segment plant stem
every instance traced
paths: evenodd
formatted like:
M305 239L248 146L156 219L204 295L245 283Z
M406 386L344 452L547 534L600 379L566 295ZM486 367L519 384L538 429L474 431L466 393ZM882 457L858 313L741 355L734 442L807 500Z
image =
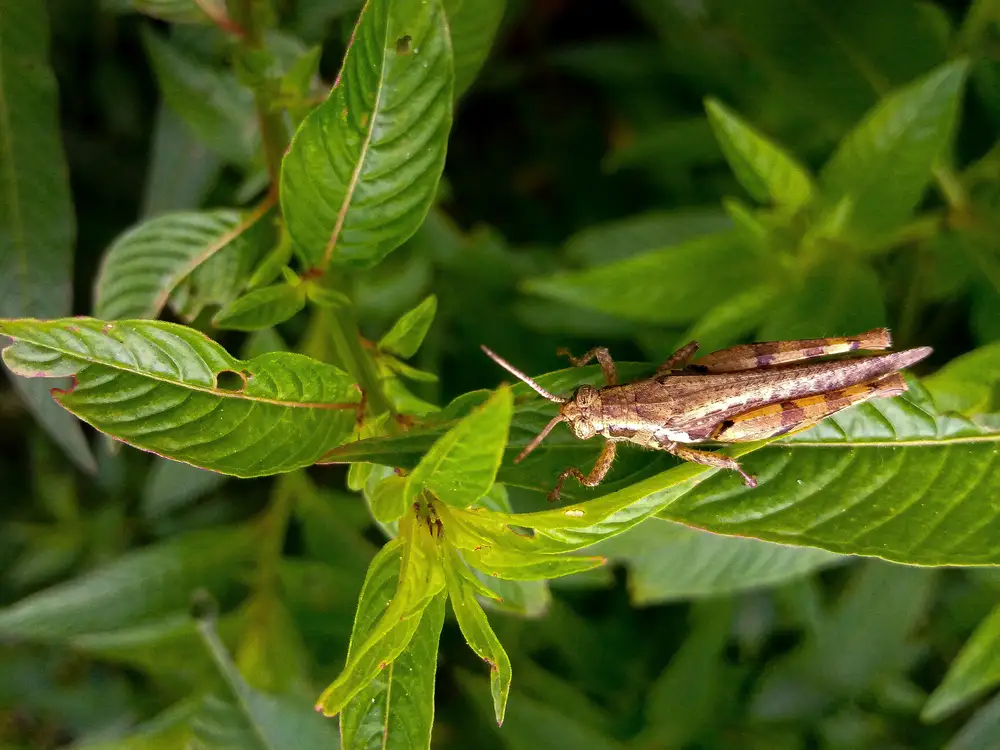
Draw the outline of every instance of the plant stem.
M355 379L366 395L372 413L377 414L388 412L396 414L385 395L373 359L361 344L361 339L353 309L348 307L333 309L321 309L316 313L325 317L328 321L328 328L338 357L345 368Z
M283 110L272 111L267 91L255 88L253 92L262 145L269 176L269 195L277 200L282 160L289 141ZM230 18L245 32L239 38L243 51L249 53L266 51L265 34L273 15L269 0L227 0L227 7Z
M262 520L261 527L260 553L258 560L257 578L258 592L273 592L277 590L278 576L278 569L282 556L288 524L294 505L295 498L303 489L303 478L300 472L292 472L278 477L271 494L271 502Z

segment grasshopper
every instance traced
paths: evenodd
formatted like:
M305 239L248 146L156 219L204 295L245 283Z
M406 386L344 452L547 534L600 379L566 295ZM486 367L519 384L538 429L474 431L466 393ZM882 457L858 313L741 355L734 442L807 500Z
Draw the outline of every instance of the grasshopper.
M930 347L820 362L803 362L828 355L891 348L891 335L887 328L879 328L851 337L765 342L729 347L692 361L699 347L696 341L684 345L658 367L653 377L621 385L608 348L598 347L577 358L564 349L558 351L578 367L597 359L607 385L599 388L583 384L569 397L554 396L485 346L481 347L494 361L545 398L560 405L560 411L514 460L516 464L530 454L560 422L567 422L576 438L585 440L599 434L606 439L603 449L589 475L572 466L562 471L548 499L558 500L563 483L571 476L589 488L601 484L615 459L617 442L630 442L645 448L665 451L685 461L737 471L750 489L757 486L756 478L744 472L737 460L721 454L690 448L688 444L749 442L801 431L848 407L874 398L893 397L908 391L900 371L933 353Z

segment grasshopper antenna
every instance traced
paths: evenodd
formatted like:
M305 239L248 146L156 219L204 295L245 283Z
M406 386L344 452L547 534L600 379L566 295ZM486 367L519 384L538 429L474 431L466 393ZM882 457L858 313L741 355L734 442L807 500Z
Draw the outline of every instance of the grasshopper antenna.
M481 344L481 349L492 359L499 365L530 387L540 395L550 401L561 404L567 403L569 399L562 397L555 396L540 386L531 378L521 372L505 360L485 346ZM554 427L555 422L549 424L537 440L533 442L530 447L532 447Z
M543 429L523 450L515 459L513 463L517 464L535 449L547 436L556 425L567 420L564 416L560 415L551 420Z

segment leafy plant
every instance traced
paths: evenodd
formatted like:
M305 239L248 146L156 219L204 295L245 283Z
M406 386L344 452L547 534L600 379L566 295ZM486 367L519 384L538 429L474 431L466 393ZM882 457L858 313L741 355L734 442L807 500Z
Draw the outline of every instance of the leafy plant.
M997 708L951 719L1000 682L992 654L998 632L993 571L940 574L903 566L1000 566L995 499L1000 493L1000 261L995 253L997 168L993 3L974 2L959 26L936 4L850 2L835 15L813 2L779 12L774 2L708 3L701 18L671 3L633 2L628 12L664 40L630 38L547 51L544 66L594 88L619 120L600 181L572 171L585 157L570 131L525 149L516 173L486 145L490 117L470 137L460 124L494 93L544 109L524 61L497 44L536 24L540 10L500 0L364 1L144 0L105 2L100 17L125 29L145 56L161 97L142 216L123 218L92 264L82 235L76 255L95 275L89 310L70 299L75 210L84 227L87 192L68 181L48 34L70 18L63 6L11 0L0 7L0 309L4 364L42 432L22 431L13 442L32 457L27 509L11 509L0 594L0 693L68 653L110 673L97 716L59 715L54 688L18 696L31 715L53 715L80 748L325 747L353 747L472 746L488 714L494 739L510 747L728 747L734 731L750 746L882 747L921 732L920 747L997 742ZM710 350L745 341L847 334L891 324L901 344L934 344L939 352L902 397L856 406L798 435L729 448L760 481L752 490L729 472L627 448L599 488L568 483L558 506L543 499L566 466L592 466L600 446L558 427L524 462L512 461L556 413L524 383L482 390L502 376L477 354L481 341L530 366L539 385L556 394L603 383L599 367L554 369L549 343L615 343L621 376L636 379L689 339ZM585 620L587 596L614 598L613 565L625 566L634 607L691 601L688 633L675 618L661 631L611 603L607 622ZM547 191L566 196L565 219L549 224L539 209ZM786 16L816 48L797 49L775 19ZM952 625L934 613L933 602L960 602ZM131 673L150 680L143 700L125 682ZM469 649L451 649L449 612ZM697 91L703 105L654 92ZM639 213L621 185L642 185ZM908 48L892 47L884 28L897 29ZM933 623L920 650L915 640L921 620ZM801 637L779 649L778 634L791 628ZM515 247L503 232L543 242ZM485 218L504 229L463 226ZM573 108L573 127L593 127ZM106 437L91 442L81 421Z

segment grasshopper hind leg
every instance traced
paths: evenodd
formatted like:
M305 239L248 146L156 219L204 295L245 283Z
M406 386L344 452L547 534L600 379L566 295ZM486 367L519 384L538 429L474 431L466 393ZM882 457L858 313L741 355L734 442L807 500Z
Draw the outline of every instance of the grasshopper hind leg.
M746 473L735 459L718 453L693 449L673 441L660 443L660 448L683 460L703 465L732 470L740 474L746 486L753 489L758 485L755 477Z
M721 423L711 435L710 440L727 443L748 442L775 437L811 428L824 419L854 405L876 398L897 396L907 391L906 381L898 372L885 377L844 388L764 406L733 417Z
M695 341L691 341L683 346L671 355L657 368L656 372L658 375L669 371L682 369L686 367L699 348L699 344Z

